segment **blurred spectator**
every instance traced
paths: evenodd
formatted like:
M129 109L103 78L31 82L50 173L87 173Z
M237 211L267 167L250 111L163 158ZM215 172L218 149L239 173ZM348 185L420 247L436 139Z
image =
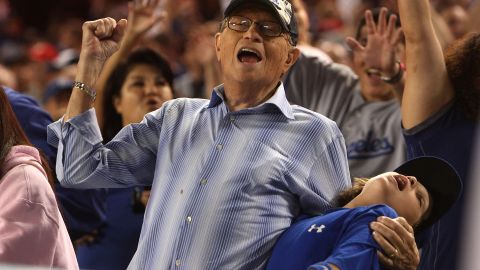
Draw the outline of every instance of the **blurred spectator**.
M440 7L439 12L442 17L445 21L454 39L459 39L463 37L467 33L468 29L468 14L465 8L459 5L452 5L444 6Z
M3 85L11 88L15 88L18 87L17 79L15 73L6 67L2 65L0 65L0 85Z
M350 55L348 51L343 42L341 43L333 40L327 39L319 39L315 45L318 48L329 56L333 62L345 65L350 67L354 67L353 66Z
M54 80L48 85L43 98L43 107L45 108L52 118L55 121L61 118L64 114L66 110L72 89L73 82L70 78L61 77Z
M50 72L53 72L52 76L67 77L73 80L76 74L77 68L76 70L76 65L79 59L79 52L75 49L65 49L60 52L56 58L52 60L49 64Z
M403 71L399 63L403 61L404 47L396 20L396 16L388 15L389 19L387 24L387 12L377 10L374 15L370 12L366 13L364 20L359 24L353 54L355 75L348 67L334 63L325 63L315 58L302 54L284 79L287 97L290 102L318 112L328 117L336 122L343 134L346 142L350 173L354 177L370 177L386 171L391 171L399 164L406 160L405 144L402 136L400 123L401 117L398 99L401 98Z
M182 58L187 68L186 72L177 78L175 82L176 87L179 91L180 96L195 97L209 98L211 94L212 89L220 83L220 71L218 62L216 58L214 43L214 36L218 28L218 22L211 21L201 24L196 28L189 31L185 46L185 50Z
M297 46L303 54L318 57L321 61L330 62L333 61L328 54L317 48L312 45L312 40L310 30L310 22L306 8L302 0L290 0L293 9L296 17L298 30L298 39Z

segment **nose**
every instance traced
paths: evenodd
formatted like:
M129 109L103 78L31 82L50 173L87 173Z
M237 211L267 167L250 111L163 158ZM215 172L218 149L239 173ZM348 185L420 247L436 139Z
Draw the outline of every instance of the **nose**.
M258 31L257 25L254 21L250 26L248 30L245 32L244 33L244 38L249 39L250 39L255 42L260 42L262 41L262 37Z
M144 91L145 95L148 95L157 93L158 87L154 82L150 82L146 83Z
M411 176L407 176L408 180L409 178L410 184L413 188L414 187L418 181L417 180L415 177Z

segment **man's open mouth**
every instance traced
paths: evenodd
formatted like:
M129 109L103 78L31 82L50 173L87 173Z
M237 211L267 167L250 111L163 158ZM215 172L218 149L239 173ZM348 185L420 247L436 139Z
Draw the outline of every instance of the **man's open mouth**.
M252 49L246 48L241 48L237 55L238 60L243 63L257 63L261 61L262 59L260 53Z

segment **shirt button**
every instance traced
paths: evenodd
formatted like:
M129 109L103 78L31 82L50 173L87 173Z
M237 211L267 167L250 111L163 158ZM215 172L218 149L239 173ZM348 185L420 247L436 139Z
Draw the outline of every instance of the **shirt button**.
M223 145L222 144L218 144L216 147L217 150L219 151L223 149Z
M180 258L179 260L178 258L175 262L175 264L177 267L180 266L181 262Z
M230 116L230 121L233 122L235 121L235 116L231 115Z
M187 216L186 221L188 222L186 223L191 223L192 221L192 217L191 216Z
M184 192L182 188L180 191L180 194L184 194L182 193Z
M207 179L203 179L200 181L201 185L205 185L207 183Z

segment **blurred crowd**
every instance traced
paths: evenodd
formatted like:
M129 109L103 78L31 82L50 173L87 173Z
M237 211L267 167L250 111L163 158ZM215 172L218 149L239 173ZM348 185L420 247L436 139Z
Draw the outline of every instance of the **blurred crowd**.
M25 0L0 0L0 84L7 86L34 97L48 110L54 119L58 119L64 110L69 94L81 43L81 26L84 21L108 16L117 19L128 17L128 1L110 0L99 0L91 1L73 0L32 2ZM218 29L218 24L228 0L162 0L157 9L158 12L167 11L168 17L166 22L155 26L136 43L152 48L166 58L170 64L174 74L177 96L194 97L209 97L212 87L219 82L217 63L215 57L212 37ZM397 4L395 0L306 0L301 4L305 6L306 14L298 15L300 27L304 29L306 34L301 38L300 45L308 44L323 51L335 62L351 65L351 55L344 37L355 35L355 27L366 10L384 5L395 12ZM432 6L437 34L445 47L454 40L460 38L471 29L479 28L478 16L471 15L479 12L480 1L470 0L433 0Z

